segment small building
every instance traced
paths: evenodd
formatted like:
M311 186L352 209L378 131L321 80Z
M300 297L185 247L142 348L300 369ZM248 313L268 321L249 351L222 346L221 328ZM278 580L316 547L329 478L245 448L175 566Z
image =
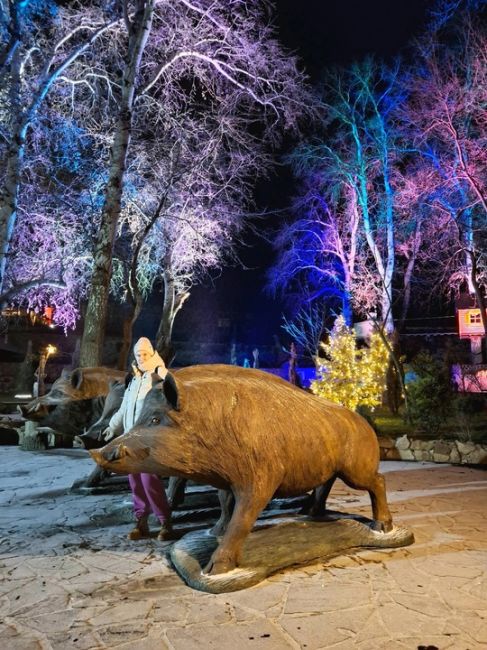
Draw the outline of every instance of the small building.
M482 362L482 340L485 336L485 332L482 321L481 311L478 307L475 298L465 293L460 295L455 304L457 313L459 338L470 338L472 361L474 364Z
M458 326L459 338L485 337L485 332L482 321L481 311L478 307L474 298L468 294L461 294L456 303L456 307L458 322Z

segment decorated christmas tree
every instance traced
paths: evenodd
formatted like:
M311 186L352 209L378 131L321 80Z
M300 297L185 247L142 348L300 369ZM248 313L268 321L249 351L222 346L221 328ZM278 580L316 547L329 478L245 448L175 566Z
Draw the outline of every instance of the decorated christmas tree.
M370 338L369 345L360 349L357 346L356 337L353 329L347 326L343 317L339 316L336 320L327 342L320 345L324 353L324 360L320 357L317 369L317 377L311 384L311 388L314 393L329 400L343 405L353 410L360 406L367 406L373 408L381 403L381 397L385 387L385 376L389 359L389 353L386 345L377 331Z

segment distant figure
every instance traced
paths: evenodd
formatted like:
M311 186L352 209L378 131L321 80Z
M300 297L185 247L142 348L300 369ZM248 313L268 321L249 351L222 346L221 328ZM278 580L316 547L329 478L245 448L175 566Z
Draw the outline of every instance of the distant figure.
M243 363L243 367L245 368L249 368L251 367L250 360L246 357L245 356Z
M302 386L299 376L297 372L297 352L296 347L294 342L291 343L289 351L290 356L289 361L289 367L288 378L290 383L297 386L301 388Z
M259 358L259 352L258 348L254 348L252 352L252 353L254 359L253 364L253 368L258 368L260 367Z
M230 357L230 364L235 366L238 365L237 358L236 348L236 344L234 343L231 344Z

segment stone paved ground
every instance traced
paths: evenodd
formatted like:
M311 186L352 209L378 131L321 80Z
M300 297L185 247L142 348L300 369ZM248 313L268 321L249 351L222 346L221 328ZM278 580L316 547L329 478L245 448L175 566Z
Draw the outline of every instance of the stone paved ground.
M416 544L404 549L360 551L281 573L248 590L218 596L190 590L171 569L165 555L169 544L155 541L128 542L125 538L129 523L127 493L80 496L67 490L74 480L88 474L92 462L79 450L53 450L39 453L25 452L16 447L1 447L0 484L0 649L5 650L127 648L131 650L187 650L226 649L281 650L306 648L415 650L420 646L434 646L440 650L487 649L487 472L478 468L384 462L392 511L396 522L414 530ZM340 484L334 488L329 502L333 508L370 515L367 497Z

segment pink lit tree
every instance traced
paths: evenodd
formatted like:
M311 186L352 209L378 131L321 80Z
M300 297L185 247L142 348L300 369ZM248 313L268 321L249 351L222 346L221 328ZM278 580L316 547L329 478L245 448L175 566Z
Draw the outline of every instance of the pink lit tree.
M150 150L137 144L132 147L126 178L126 189L119 227L119 238L116 243L112 281L122 298L128 297L131 304L125 327L123 347L119 362L120 367L124 366L130 345L130 332L146 297L156 287L162 286L161 318L156 337L156 346L168 363L172 357L171 339L174 320L189 295L190 287L212 269L217 269L233 255L233 245L245 222L243 212L250 203L250 175L257 166L269 166L269 157L264 149L253 142L250 147L246 131L241 129L239 120L229 116L224 120L220 119L221 111L214 114L207 110L197 117L188 112L182 121L181 114L171 125L167 119L165 127L157 130L154 145ZM128 241L130 252L117 255L122 241Z
M463 286L475 295L482 312L487 332L487 319L485 315L485 293L487 286L487 278L485 229L487 224L487 119L485 109L487 97L487 32L473 14L465 14L456 22L449 24L447 37L440 29L417 47L424 67L421 75L411 75L409 83L411 93L405 116L409 134L424 175L428 175L430 188L427 194L431 222L427 248L428 254L436 263L431 271L436 282L449 291L458 292ZM443 43L448 37L448 47Z

